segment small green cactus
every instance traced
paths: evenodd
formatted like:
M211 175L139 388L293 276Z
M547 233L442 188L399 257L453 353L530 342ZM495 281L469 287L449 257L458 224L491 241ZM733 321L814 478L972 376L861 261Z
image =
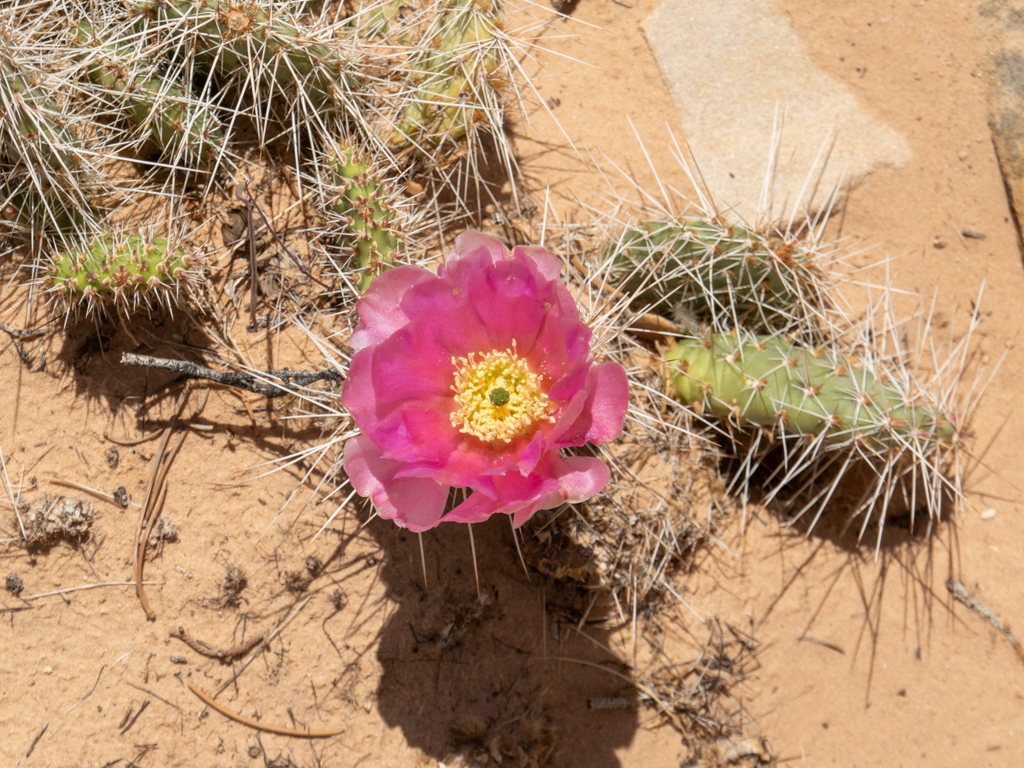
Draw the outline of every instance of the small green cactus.
M217 120L207 105L195 102L178 83L157 74L152 63L129 42L112 34L98 31L91 22L81 20L73 29L72 44L78 51L78 59L86 64L88 79L118 99L120 109L133 126L146 130L150 138L161 150L186 161L206 161L225 141Z
M65 251L58 254L43 283L68 305L85 304L87 311L93 311L102 306L111 304L121 311L134 310L140 304L150 305L153 300L164 300L181 285L187 283L190 270L198 261L179 248L172 248L168 240L163 238L147 238L135 233L97 235L82 249Z
M410 73L406 96L409 102L388 141L391 146L400 149L415 147L432 150L456 143L467 136L472 126L487 120L489 112L497 108L502 82L498 73L500 61L498 33L503 29L504 21L493 0L449 0L447 9L436 26L424 39L432 41L408 61Z
M341 217L346 229L343 237L354 240L353 250L358 258L362 273L359 289L364 291L376 275L393 264L394 259L405 249L406 245L393 202L394 195L382 184L380 177L372 172L367 155L352 144L342 144L327 157L328 185L324 190L331 212Z
M666 316L685 314L701 322L734 327L736 323L750 330L768 332L787 328L792 322L820 312L828 303L826 277L811 251L791 241L758 233L741 226L729 226L715 220L694 219L679 222L649 221L626 230L614 248L612 281L637 304L643 304Z
M874 453L896 448L911 448L917 453L930 454L940 443L952 444L959 434L955 422L935 406L910 396L903 382L873 373L857 359L832 350L814 350L788 342L778 335L739 337L729 334L714 334L704 340L683 340L664 355L676 394L681 401L741 427L751 425L773 429L784 435L819 436L830 442L853 441Z

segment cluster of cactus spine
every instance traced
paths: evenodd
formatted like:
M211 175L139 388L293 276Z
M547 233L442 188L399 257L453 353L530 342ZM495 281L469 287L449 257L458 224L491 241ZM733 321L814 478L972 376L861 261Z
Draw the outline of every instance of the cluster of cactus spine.
M813 253L788 238L765 235L739 225L727 225L714 218L679 221L660 220L648 221L626 230L614 247L614 281L634 302L669 316L684 314L717 327L734 327L737 323L751 330L764 332L782 328L821 311L828 305L826 278Z
M360 38L387 39L395 36L394 42L406 46L409 42L409 32L404 22L411 9L409 0L372 0L358 6L352 22Z
M345 121L361 119L361 79L354 50L333 36L331 24L307 25L299 19L298 10L275 9L271 3L223 0L146 0L137 7L157 22L157 29L170 33L170 49L180 55L194 55L195 65L224 82L234 78L238 87L254 86L259 91L251 94L261 117L269 105L276 104L279 97L299 112L301 121L318 121L332 115Z
M406 247L404 236L393 201L394 195L371 169L367 154L350 143L342 143L326 159L328 182L324 192L331 212L340 217L345 228L344 238L354 240L353 250L361 268L360 290L365 290L376 275L393 264L394 260Z
M72 45L78 50L78 59L87 65L87 78L119 99L121 111L135 127L146 129L151 139L161 150L186 161L205 161L224 143L224 135L208 105L196 103L177 82L154 74L154 65L129 42L114 33L99 30L89 21L82 20L73 28Z
M777 335L746 336L718 333L701 340L690 339L679 342L664 355L677 396L684 403L740 426L749 425L777 429L781 435L816 436L830 443L854 441L873 453L914 446L916 453L930 454L941 444L952 445L958 438L956 423L934 404L915 402L902 383L872 372L862 361L827 348L814 350L792 343Z
M409 102L389 139L389 145L402 149L410 147L433 150L449 144L453 145L468 135L473 126L487 120L489 113L497 107L502 82L498 74L500 63L497 33L503 29L504 21L493 0L452 0L436 26L425 36L433 43L409 61L410 73L407 98Z
M89 208L83 189L84 170L80 143L70 128L44 73L18 54L9 30L0 30L0 158L11 164L0 168L4 183L0 185L1 216L7 225L12 226L65 230L80 218L76 211Z
M197 262L196 258L175 247L165 238L151 238L135 233L120 233L98 235L80 249L69 249L59 253L43 282L53 292L61 303L71 306L82 305L90 312L111 304L120 311L133 310L140 304L149 305L154 300L166 300L169 293L188 281L189 271Z

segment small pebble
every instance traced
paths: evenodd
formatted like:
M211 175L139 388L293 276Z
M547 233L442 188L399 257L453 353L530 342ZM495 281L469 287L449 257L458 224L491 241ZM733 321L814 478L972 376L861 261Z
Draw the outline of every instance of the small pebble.
M994 508L990 508L985 510L981 514L981 518L984 520L990 520L994 518L996 514L996 510Z
M48 666L44 668L44 674L45 674L49 675L53 673L53 671L52 667Z

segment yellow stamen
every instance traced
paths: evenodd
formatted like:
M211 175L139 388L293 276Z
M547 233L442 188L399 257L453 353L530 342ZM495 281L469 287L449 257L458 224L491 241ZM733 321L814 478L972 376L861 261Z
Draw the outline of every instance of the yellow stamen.
M460 407L451 414L451 423L463 433L473 435L487 442L509 442L526 431L540 419L556 420L550 413L551 405L546 394L541 391L542 376L530 371L526 360L518 356L514 340L513 347L504 351L493 350L476 359L476 353L470 353L468 358L451 358L456 368L452 389ZM496 389L502 392L498 395L492 396Z

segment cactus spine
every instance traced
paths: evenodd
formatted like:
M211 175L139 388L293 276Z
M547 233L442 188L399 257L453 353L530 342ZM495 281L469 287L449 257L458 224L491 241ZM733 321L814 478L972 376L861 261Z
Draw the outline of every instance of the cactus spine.
M785 328L792 322L820 312L828 303L825 276L811 252L790 241L758 233L741 226L728 226L716 220L695 219L680 222L648 221L625 231L615 249L613 281L638 304L644 304L663 314L688 313L700 321L733 328L737 323L751 330L768 331Z
M378 175L372 173L366 155L351 144L342 144L329 157L327 162L330 187L326 189L330 210L341 218L347 229L345 235L355 241L353 247L361 268L360 290L365 290L374 277L389 266L406 246L402 229L397 222L397 212L392 201L394 196L383 185Z
M782 434L820 436L831 442L854 440L876 452L911 444L929 454L938 444L954 442L957 432L954 422L933 405L915 401L901 384L870 372L859 360L828 350L813 350L790 343L778 336L754 336L743 339L729 334L714 334L705 340L684 340L666 354L677 396L686 404L697 405L702 411L742 424L778 429Z
M154 68L149 59L139 53L130 42L106 32L98 32L89 21L80 21L74 29L72 43L79 52L78 59L87 64L87 74L91 81L119 99L119 107L134 127L146 129L150 137L160 149L186 161L206 161L215 150L223 144L224 137L216 119L205 104L196 104L177 82L153 74Z
M43 282L64 302L71 305L84 303L88 312L111 303L120 311L133 310L140 304L149 305L154 298L166 300L170 293L188 281L189 269L198 261L179 248L173 248L168 240L163 238L148 238L136 233L100 234L80 249L70 249L58 254Z
M422 149L434 149L457 142L466 136L474 125L488 119L489 112L499 107L500 78L496 75L500 65L497 33L503 28L504 21L493 0L452 0L437 25L424 36L432 44L410 59L411 74L408 87L409 102L389 139L389 145L398 148L418 147Z

